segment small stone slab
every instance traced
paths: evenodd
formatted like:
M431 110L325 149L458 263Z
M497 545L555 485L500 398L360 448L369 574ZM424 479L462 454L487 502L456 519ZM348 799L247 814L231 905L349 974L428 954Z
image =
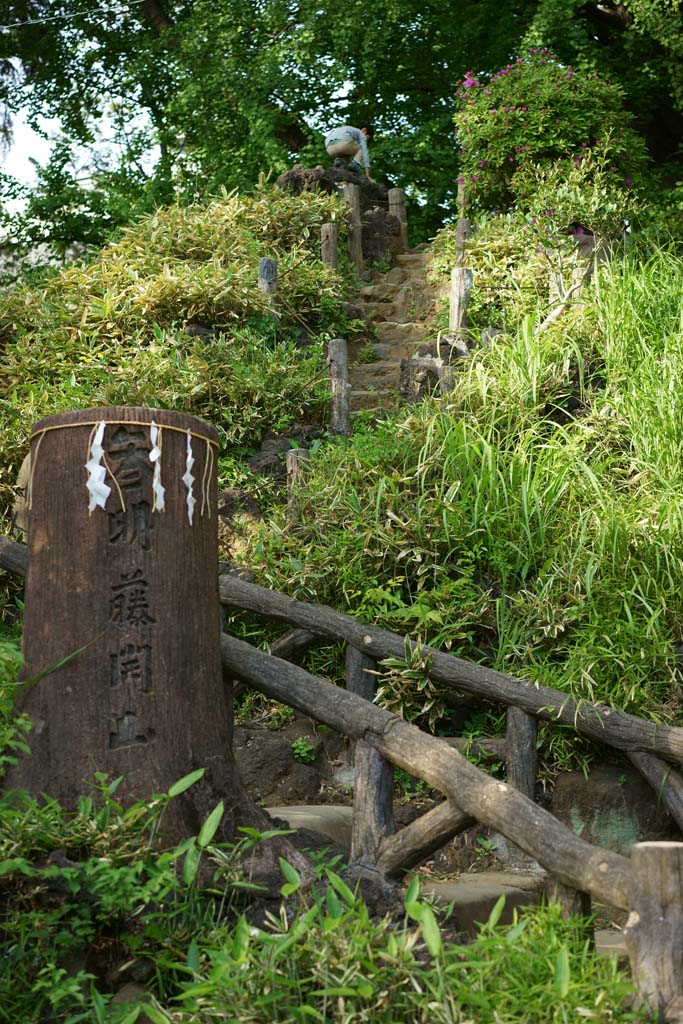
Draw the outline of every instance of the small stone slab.
M539 903L545 892L546 877L520 875L502 872L483 872L461 876L455 881L422 881L422 892L433 896L439 905L454 904L453 920L458 930L469 935L476 935L478 926L485 923L500 896L505 896L505 906L499 920L501 924L512 923L514 910Z
M595 949L598 954L616 956L621 960L628 960L628 954L624 937L621 931L606 929L597 929L595 932Z
M327 836L346 849L350 849L351 841L352 817L352 808L347 806L329 805L291 805L265 808L271 816L286 821L290 828L296 829L303 828L319 832Z

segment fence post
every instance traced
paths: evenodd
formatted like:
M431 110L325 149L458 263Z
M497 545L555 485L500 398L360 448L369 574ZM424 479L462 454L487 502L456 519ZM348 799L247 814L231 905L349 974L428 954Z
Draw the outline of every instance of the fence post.
M260 258L259 263L258 284L259 290L269 297L269 303L273 312L275 312L276 298L278 287L278 265L277 260L270 258Z
M449 331L453 333L463 332L467 325L467 308L473 283L473 276L472 271L461 266L458 266L451 271L451 285L449 299Z
M657 1019L672 1022L683 1022L683 843L667 842L642 842L634 845L631 851L631 862L634 879L631 900L631 911L624 933L630 959L632 974L643 1000Z
M393 767L384 757L364 740L357 740L354 749L355 774L351 850L351 863L370 868L377 868L381 840L394 832L393 809ZM375 662L355 647L347 644L346 655L346 690L372 701L376 688L376 677L371 674L375 668Z
M328 363L330 379L331 404L330 425L330 433L347 436L350 432L350 405L349 400L351 387L348 380L348 347L345 339L337 338L330 340L328 347Z
M398 219L400 227L400 235L401 251L405 253L408 249L408 238L407 215L405 191L401 188L391 188L388 192L389 213Z
M327 223L322 225L321 230L321 257L324 264L336 270L338 266L338 223Z
M364 271L364 263L362 251L362 230L360 206L360 187L351 183L343 183L344 200L351 213L350 246L351 255L356 271L357 277L361 277Z
M507 762L507 782L530 799L534 800L537 771L537 726L536 717L511 704L507 712L507 731L506 740Z
M287 475L287 523L292 526L298 517L298 511L296 499L296 492L303 484L310 454L307 449L297 448L288 450L286 459Z

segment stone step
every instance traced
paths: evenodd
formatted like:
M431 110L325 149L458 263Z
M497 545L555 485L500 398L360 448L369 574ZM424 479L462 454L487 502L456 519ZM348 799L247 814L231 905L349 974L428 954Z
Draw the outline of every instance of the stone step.
M394 408L398 405L399 396L396 390L391 391L377 390L358 390L354 389L351 393L349 403L350 412L353 413L362 411L375 412Z
M501 924L511 923L514 911L538 904L547 893L547 877L542 874L523 874L489 871L459 875L454 880L438 881L421 876L421 892L434 898L435 902L443 907L453 904L453 920L458 930L469 936L476 935L480 925L486 922L501 895L505 896L505 905L499 920ZM319 805L292 805L267 807L268 813L294 829L304 828L321 833L346 850L350 850L353 809L348 806L323 804ZM595 951L603 955L616 956L621 960L627 960L626 944L622 932L617 929L602 928L595 931ZM366 408L370 411L380 411L384 407L377 405Z
M359 364L350 368L349 373L349 380L353 389L366 390L374 387L387 390L398 389L400 382L400 362L391 359L376 362Z
M364 302L362 307L365 314L371 321L402 323L407 322L408 311L406 300L397 297L396 301L388 302Z
M272 817L285 821L289 827L295 829L304 828L317 831L327 836L346 849L351 848L352 807L333 805L288 805L265 808Z
M375 323L378 341L384 344L389 344L398 348L405 346L410 347L422 343L426 334L426 328L424 324L412 322L397 323L396 321L387 320Z
M500 896L505 896L505 905L499 921L502 925L513 921L513 911L522 907L538 904L545 894L547 878L542 875L521 875L505 872L482 872L459 875L455 881L436 881L428 879L421 879L421 889L423 893L432 896L437 904L443 906L454 904L453 919L457 930L469 935L476 935L480 924L485 924Z
M428 255L422 251L418 253L408 253L402 254L396 257L396 265L402 268L422 268L427 266L428 262Z
M393 301L398 288L404 283L402 282L398 285L382 281L374 284L361 287L359 294L364 301L374 302Z

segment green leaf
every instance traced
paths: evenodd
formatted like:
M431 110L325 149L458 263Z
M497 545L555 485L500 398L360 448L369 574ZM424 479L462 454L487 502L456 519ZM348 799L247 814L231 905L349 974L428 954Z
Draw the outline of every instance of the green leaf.
M279 864L283 875L288 882L298 888L301 883L301 877L299 873L291 864L282 858L279 858Z
M137 1006L118 1023L121 1024L133 1024L137 1021L142 1010L142 1006Z
M337 892L347 904L351 906L355 903L355 898L354 894L342 879L334 872L330 869L326 867L325 871L326 877Z
M562 945L557 955L555 966L555 980L554 978L555 989L559 997L563 999L569 994L570 974L569 953L566 945Z
M432 957L437 957L442 951L442 943L440 931L436 917L430 905L422 904L422 933L429 952Z
M405 910L408 916L413 920L419 923L423 922L425 904L419 901L414 901L409 903L405 902Z
M172 1018L169 1016L156 1005L145 1003L143 1009L145 1014L153 1024L171 1024Z
M488 929L493 929L498 922L505 906L506 899L505 895L501 895L492 909L485 926Z
M330 888L326 891L325 899L328 912L331 917L336 920L340 918L343 914L342 908L334 889Z
M183 880L186 885L190 885L195 881L201 855L200 851L195 845L191 845L188 849L185 855L185 859L183 865Z
M224 813L224 806L223 801L220 801L213 810L204 822L197 838L197 845L204 850L214 837Z
M186 957L188 966L195 975L199 972L200 961L199 950L195 937L193 938L189 944Z
M168 793L169 797L175 797L183 793L188 789L203 776L205 772L205 768L200 768L186 775L176 782L169 788Z
M528 921L526 918L522 918L505 936L505 943L511 946L527 927Z
M420 884L419 878L416 874L412 879L404 897L404 905L416 902L419 896Z

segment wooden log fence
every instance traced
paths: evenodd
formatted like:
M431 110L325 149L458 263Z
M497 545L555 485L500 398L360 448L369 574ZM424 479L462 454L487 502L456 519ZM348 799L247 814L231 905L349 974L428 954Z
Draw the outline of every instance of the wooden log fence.
M374 687L374 659L403 656L404 639L324 607L306 605L224 573L219 579L222 603L247 608L296 627L272 648L286 655L305 646L313 636L326 636L347 641L347 689L342 689L290 663L224 633L220 641L225 674L311 716L356 741L357 794L355 798L352 858L359 867L392 875L405 871L476 820L499 831L542 865L555 882L554 896L572 913L588 913L591 896L630 912L625 932L633 975L643 1001L662 1021L683 1022L683 843L642 843L634 845L630 858L586 843L521 791L531 789L531 773L519 751L535 751L535 717L563 718L567 711L565 694L539 687L545 706L530 700L525 682L423 647L423 655L431 657L430 675L522 711L510 714L504 750L516 778L520 789L491 777L467 760L452 743L430 735L369 701ZM639 770L655 785L669 811L683 807L683 784L660 759L660 755L681 762L683 730L660 726L600 706L584 704L571 707L577 730L626 751ZM394 835L391 811L391 764L403 768L445 794L443 802ZM0 566L24 575L27 559L25 547L0 536ZM509 687L517 688L517 701Z
M565 723L589 738L625 751L643 751L675 763L683 764L683 729L651 722L601 704L574 700L566 693L534 683L464 660L424 645L422 652L424 660L429 662L428 674L434 679L490 702L516 706L539 718ZM379 661L388 658L405 659L405 638L378 627L368 625L326 606L307 604L233 576L223 576L219 584L221 600L224 604L257 612L271 618L304 628L317 635L352 644Z

